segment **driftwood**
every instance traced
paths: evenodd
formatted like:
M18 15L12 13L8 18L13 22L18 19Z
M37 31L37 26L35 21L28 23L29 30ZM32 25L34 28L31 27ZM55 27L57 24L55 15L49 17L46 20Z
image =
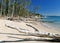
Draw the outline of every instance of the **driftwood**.
M16 38L18 40L15 40L3 41L0 42L16 42L27 41L45 41L56 42L60 42L60 40L58 39L49 38L51 39L44 38L46 39L42 38L34 38L36 37L32 38L21 38L9 36L7 37L12 38Z
M12 22L13 18L12 17L8 17L7 20L11 20Z
M36 30L34 31L39 31L39 30L32 26L28 24L25 25L32 27L34 29Z
M55 33L54 35L49 33L45 34L47 33L41 33L37 31L38 32L32 32L28 30L24 30L21 28L19 28L12 26L6 24L5 26L9 27L10 28L15 29L20 32L24 33L31 36L42 37L52 38L56 39L60 39L60 35L58 34L56 35Z
M54 38L43 38L39 37L27 38L21 38L10 36L7 37L12 38L13 38L25 40L37 40L35 41L44 40L52 40Z

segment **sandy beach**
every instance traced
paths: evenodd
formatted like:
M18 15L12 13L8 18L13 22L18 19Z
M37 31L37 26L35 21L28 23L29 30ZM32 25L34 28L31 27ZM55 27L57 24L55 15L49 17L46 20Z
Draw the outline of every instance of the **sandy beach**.
M31 25L37 29L41 32L43 32L41 33L45 32L53 34L60 34L60 32L55 30L56 29L51 29L44 26L41 22L31 21L27 22L29 21L19 21L21 22L7 20L0 19L0 41L6 41L13 40L11 41L17 40L21 40L19 39L23 40L20 38L33 38L31 39L35 38L39 38L40 37L30 36L29 36L24 33L18 31L18 30L7 27L6 24L12 26L19 28L22 28L24 30L28 30L32 32L35 32L35 28L34 30L33 28L26 25L27 24ZM43 41L22 41L20 42L11 42L12 43L46 43ZM48 43L52 43L50 42L45 42ZM6 43L10 43L10 42L6 42Z

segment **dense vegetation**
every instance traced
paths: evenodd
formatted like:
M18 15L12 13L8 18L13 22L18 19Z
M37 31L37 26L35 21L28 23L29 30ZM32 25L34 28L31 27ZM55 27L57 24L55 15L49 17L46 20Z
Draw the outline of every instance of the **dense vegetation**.
M35 16L35 15L39 15L39 14L35 14L37 10L39 10L39 7L35 7L34 12L32 13L31 11L29 11L29 9L26 8L31 5L31 0L1 0L1 2L0 2L0 16L10 16L10 17L14 17L14 16L23 16L23 17L29 17L33 15ZM34 13L34 14L33 14ZM42 16L42 15L41 16Z

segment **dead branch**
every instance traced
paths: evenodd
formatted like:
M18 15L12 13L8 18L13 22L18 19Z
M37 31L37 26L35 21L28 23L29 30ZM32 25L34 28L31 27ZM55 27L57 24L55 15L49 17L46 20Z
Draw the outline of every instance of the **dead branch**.
M56 36L56 34L55 35L48 33L46 35L46 33L34 32L29 31L25 30L22 30L22 28L18 28L16 27L10 26L6 24L5 26L7 26L7 27L15 29L20 32L24 33L28 35L39 37L44 37L53 38L60 39L60 36L58 33L57 35L59 35L59 36Z

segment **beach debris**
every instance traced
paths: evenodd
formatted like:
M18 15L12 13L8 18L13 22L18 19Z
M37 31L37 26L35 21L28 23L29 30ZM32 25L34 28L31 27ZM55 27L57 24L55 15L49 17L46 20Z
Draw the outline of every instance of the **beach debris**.
M47 39L52 40L54 38L47 38L39 37L27 38L21 38L10 36L7 37L12 38L20 39L29 40L49 40Z
M52 34L44 32L34 31L34 32L24 29L12 26L6 24L4 25L10 28L12 28L18 30L18 31L26 34L32 36L40 37L44 37L53 38L60 39L60 35L59 38L56 34Z
M35 31L40 31L31 25L27 24L25 24L28 26L32 27Z
M11 36L7 36L10 38L14 38L15 39L16 38L16 40L7 40L9 41L5 40L1 42L16 42L27 41L46 41L50 42L48 41L53 42L60 42L60 40L59 39L47 38L36 37L30 38L21 38Z
M7 17L7 20L11 20L12 22L13 18L11 17Z

